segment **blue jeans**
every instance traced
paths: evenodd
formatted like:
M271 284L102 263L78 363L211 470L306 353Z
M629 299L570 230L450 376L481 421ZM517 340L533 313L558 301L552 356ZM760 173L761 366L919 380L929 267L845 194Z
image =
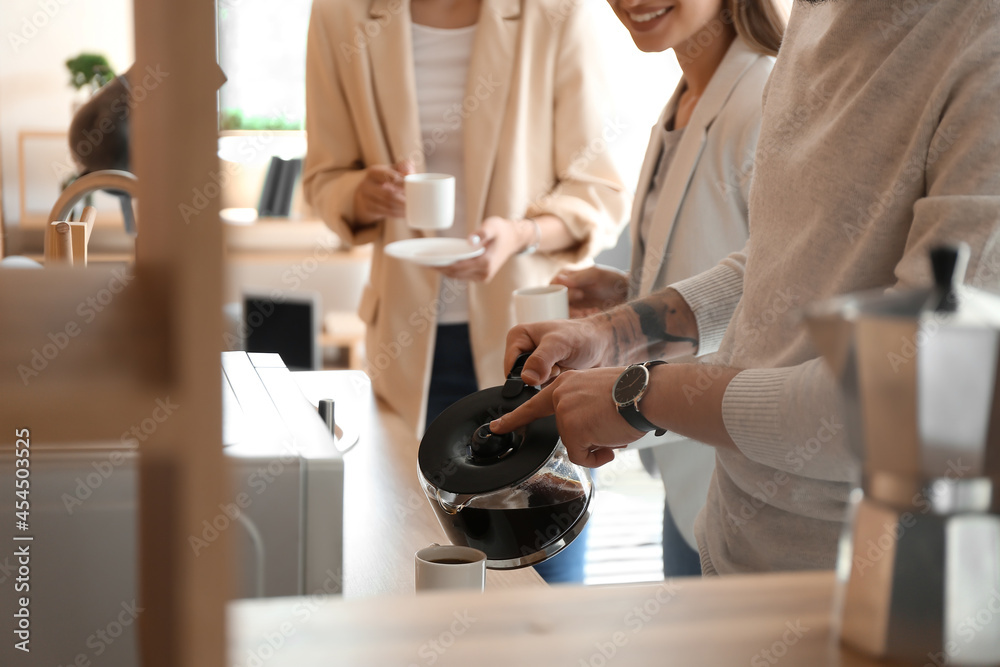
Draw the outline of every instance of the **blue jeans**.
M665 578L684 576L701 576L702 572L701 568L700 555L690 547L674 521L668 503L664 501L662 546L663 556L663 570Z
M582 583L584 579L584 571L587 549L587 543L590 528L589 524L574 541L555 556L544 562L534 566L539 575L549 584L564 583Z
M455 402L479 389L476 377L468 328L468 324L446 324L438 326L432 366L426 414L426 428L438 415Z

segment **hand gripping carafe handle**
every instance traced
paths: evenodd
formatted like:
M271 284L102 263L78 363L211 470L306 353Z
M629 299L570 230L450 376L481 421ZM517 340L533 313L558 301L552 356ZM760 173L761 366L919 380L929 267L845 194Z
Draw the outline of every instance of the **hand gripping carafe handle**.
M526 352L521 354L517 357L504 385L501 393L504 399L511 399L519 395L525 387L525 383L521 377L521 373L528 358L531 356L532 352Z

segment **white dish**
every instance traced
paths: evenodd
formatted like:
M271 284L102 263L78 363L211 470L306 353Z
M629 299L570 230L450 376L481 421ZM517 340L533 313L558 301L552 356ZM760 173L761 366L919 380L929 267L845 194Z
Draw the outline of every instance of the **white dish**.
M334 437L336 449L342 454L347 451L358 442L359 436L358 432L352 429L348 430L342 428L339 424L335 424L335 430Z
M219 214L222 221L232 225L252 225L258 218L258 211L254 208L222 208Z
M385 246L385 251L388 255L405 261L409 261L426 266L446 266L462 260L469 259L480 255L485 251L484 247L471 245L466 239L458 238L417 238L393 242Z

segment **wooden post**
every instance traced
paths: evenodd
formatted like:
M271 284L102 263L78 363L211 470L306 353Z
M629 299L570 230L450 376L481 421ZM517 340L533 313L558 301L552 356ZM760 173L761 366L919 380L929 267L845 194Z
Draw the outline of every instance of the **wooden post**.
M130 98L132 162L138 179L140 228L134 272L102 265L71 270L56 267L42 271L0 271L0 443L0 451L13 452L15 430L30 429L32 443L53 447L119 440L130 425L142 423L161 405L171 406L170 414L140 445L139 567L140 645L142 667L222 667L225 663L225 606L230 594L233 568L228 532L222 531L197 555L190 543L232 498L227 494L221 431L222 236L217 195L193 202L194 192L204 193L218 170L214 3L203 0L145 0L134 3L137 62L132 72Z
M226 493L221 428L220 354L222 349L222 231L219 216L217 147L218 132L215 3L204 0L145 0L134 2L136 57L131 93L134 103L132 162L138 181L140 217L136 248L137 270L153 285L167 286L161 300L169 315L167 354L171 400L181 406L167 423L143 444L141 471L141 605L147 609L140 621L142 667L220 667L225 664L225 604L231 593L232 563L227 530L196 554L188 539L202 536L205 527L232 498Z
M50 223L53 228L55 240L52 259L56 263L63 264L67 266L73 266L73 247L70 223L66 222ZM50 258L46 258L47 264Z

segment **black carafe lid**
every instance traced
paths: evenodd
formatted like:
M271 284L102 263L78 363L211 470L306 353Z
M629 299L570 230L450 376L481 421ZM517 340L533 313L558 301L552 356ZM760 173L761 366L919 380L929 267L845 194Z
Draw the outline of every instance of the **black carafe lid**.
M529 354L519 356L505 384L476 392L452 404L429 425L421 441L418 456L418 464L423 477L440 490L456 494L481 494L512 486L532 475L548 460L557 445L558 435L554 416L545 417L511 433L500 436L492 435L487 425L494 419L513 410L539 392L536 387L525 385L520 376L523 365Z

